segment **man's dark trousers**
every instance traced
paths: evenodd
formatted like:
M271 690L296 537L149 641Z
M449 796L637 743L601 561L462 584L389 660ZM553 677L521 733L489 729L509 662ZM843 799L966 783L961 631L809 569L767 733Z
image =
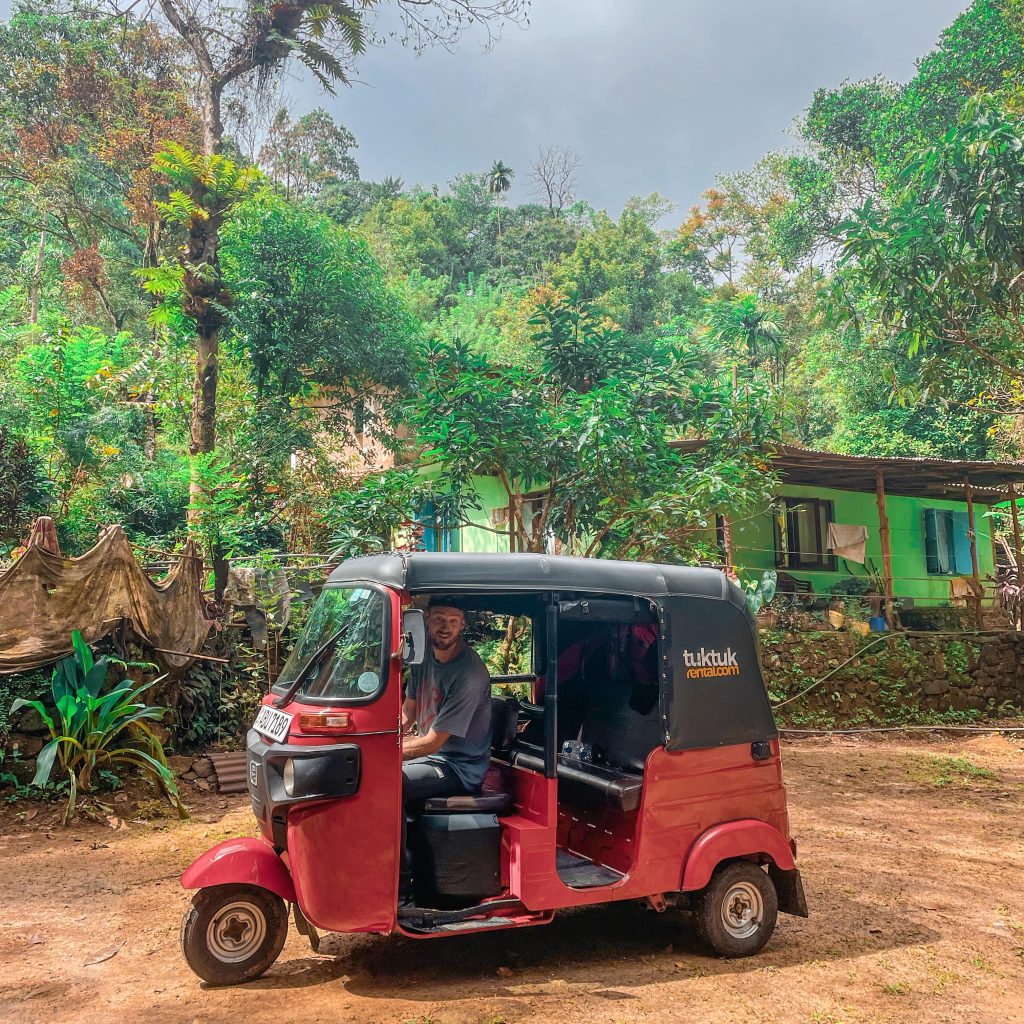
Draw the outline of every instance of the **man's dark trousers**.
M407 761L403 763L403 820L400 883L400 898L407 898L412 896L412 863L407 841L407 821L410 811L419 809L417 804L428 798L466 794L466 789L449 765L422 758Z

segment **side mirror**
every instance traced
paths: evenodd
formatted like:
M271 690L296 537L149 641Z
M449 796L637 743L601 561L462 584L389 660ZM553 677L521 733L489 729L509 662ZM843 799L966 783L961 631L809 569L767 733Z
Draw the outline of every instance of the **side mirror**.
M407 665L419 665L423 663L426 653L427 636L424 612L420 609L412 608L404 611L402 615L402 648L401 653L403 662Z

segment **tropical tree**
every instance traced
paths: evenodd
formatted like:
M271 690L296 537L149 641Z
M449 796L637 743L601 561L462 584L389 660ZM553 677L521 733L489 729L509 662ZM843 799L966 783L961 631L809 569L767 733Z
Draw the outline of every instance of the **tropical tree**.
M352 64L365 51L368 35L365 17L381 0L282 0L269 6L244 0L213 0L198 6L190 0L157 0L156 10L180 38L191 55L202 130L202 155L210 168L221 155L225 137L223 106L226 91L248 84L267 85L274 71L292 58L302 63L328 93L348 81ZM188 296L185 305L203 313L197 321L196 364L191 445L193 453L213 452L216 441L216 399L220 334L224 320L210 306L210 298L223 296L223 285L217 256L222 218L215 215L191 220L189 248L202 256L193 264L204 267L204 276L187 272L182 285ZM488 31L506 18L519 19L525 15L525 0L393 0L406 26L403 41L419 47L437 43L451 46L468 24L480 24ZM106 5L131 23L138 4L132 0L107 0Z
M754 293L741 293L735 297L709 301L706 322L709 335L718 344L745 355L752 369L767 365L773 384L780 384L784 371L785 341L778 310L763 304Z
M508 500L506 522L487 527L510 536L513 550L543 550L553 535L566 553L676 561L694 553L712 512L728 507L735 511L765 497L771 474L765 474L760 446L775 430L768 390L750 381L734 391L730 382L705 375L695 352L631 341L609 325L606 316L587 304L554 295L532 318L540 361L532 367L501 365L459 343L437 345L430 351L410 413L426 470L429 466L450 503L452 522L466 522L479 503L474 479L486 475L498 478ZM685 454L670 442L688 431L709 441L698 454Z
M282 107L275 113L266 139L259 153L259 162L270 178L280 186L287 198L316 196L327 186L358 180L359 175L358 163L350 153L357 145L354 135L346 128L337 124L328 112L319 108L292 121L287 109Z
M503 266L503 259L501 251L501 209L505 199L505 194L510 190L515 173L512 169L500 160L495 160L487 176L489 192L497 198L498 204L496 212L497 220L498 247L499 255L499 265Z
M1020 226L1024 221L1024 122L991 99L981 98L968 104L960 123L949 129L941 140L912 159L899 175L900 186L886 205L868 203L844 228L844 266L849 279L864 286L877 300L871 312L883 329L894 332L909 354L937 360L981 362L993 376L992 399L1008 411L1023 407L1024 373L1021 367L1024 350L1024 252L1020 244Z

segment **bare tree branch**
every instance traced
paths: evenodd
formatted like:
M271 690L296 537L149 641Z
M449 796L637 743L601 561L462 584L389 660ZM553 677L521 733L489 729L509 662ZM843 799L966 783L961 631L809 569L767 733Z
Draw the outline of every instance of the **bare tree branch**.
M556 214L573 201L577 184L577 172L581 164L580 156L567 148L556 146L540 147L537 159L532 163L529 178L533 186L533 194L546 203L550 213Z

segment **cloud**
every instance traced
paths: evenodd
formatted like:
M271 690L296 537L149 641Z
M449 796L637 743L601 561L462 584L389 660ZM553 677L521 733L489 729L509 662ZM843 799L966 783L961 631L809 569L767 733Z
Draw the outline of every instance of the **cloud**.
M933 46L940 32L966 5L960 0L863 0L842 3L835 0L633 0L536 0L528 31L509 26L495 50L483 54L472 39L463 40L455 54L431 50L419 58L395 45L371 52L359 67L360 84L325 101L308 82L292 87L297 106L325 105L357 134L361 166L367 176L399 175L407 181L444 182L463 170L482 169L500 157L520 172L511 199L526 199L528 165L540 145L567 145L582 155L581 193L596 205L617 212L627 197L657 190L684 206L695 202L717 173L747 168L768 150L793 144L786 132L818 87L879 73L902 80L913 74L914 60Z

